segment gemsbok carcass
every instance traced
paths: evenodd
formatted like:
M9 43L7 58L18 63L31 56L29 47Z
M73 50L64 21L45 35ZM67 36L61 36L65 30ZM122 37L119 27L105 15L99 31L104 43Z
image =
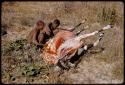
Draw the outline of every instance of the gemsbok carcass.
M69 68L72 63L70 61L71 58L77 54L78 55L80 55L83 51L88 50L89 46L84 44L84 41L82 41L89 37L94 35L99 34L100 37L99 38L96 42L95 40L95 43L92 44L92 47L97 46L97 45L100 41L102 38L104 33L101 32L104 31L104 30L112 28L112 25L108 25L103 28L97 31L95 31L91 33L79 35L77 35L73 32L69 31L61 31L57 33L54 37L47 42L46 43L43 49L43 51L41 55L44 61L49 64L54 65L62 65L60 66L67 69L68 68Z

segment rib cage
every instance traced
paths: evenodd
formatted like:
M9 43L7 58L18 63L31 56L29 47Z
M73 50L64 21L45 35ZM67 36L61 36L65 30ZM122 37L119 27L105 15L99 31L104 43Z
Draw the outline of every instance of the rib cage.
M45 45L43 52L43 58L45 61L46 62L50 64L57 64L59 59L60 59L66 56L67 54L68 56L74 54L75 51L76 53L77 46L75 49L75 45L76 47L78 42L76 43L70 43L74 41L71 40L74 40L75 36L76 35L72 32L68 31L62 31L60 32L53 38L48 41Z

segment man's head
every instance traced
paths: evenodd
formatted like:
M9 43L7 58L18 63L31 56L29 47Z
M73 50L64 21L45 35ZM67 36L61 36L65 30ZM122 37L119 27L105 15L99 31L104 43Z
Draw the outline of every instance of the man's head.
M41 29L43 29L45 25L45 24L42 20L38 20L36 23L36 28Z
M60 25L60 21L57 19L54 20L54 21L49 24L49 26L51 29L55 29Z

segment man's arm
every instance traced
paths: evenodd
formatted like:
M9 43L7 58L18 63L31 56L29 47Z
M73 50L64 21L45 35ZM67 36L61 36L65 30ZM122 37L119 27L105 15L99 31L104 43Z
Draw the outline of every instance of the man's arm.
M37 45L39 45L38 38L38 30L35 30L35 32L33 38L33 43Z

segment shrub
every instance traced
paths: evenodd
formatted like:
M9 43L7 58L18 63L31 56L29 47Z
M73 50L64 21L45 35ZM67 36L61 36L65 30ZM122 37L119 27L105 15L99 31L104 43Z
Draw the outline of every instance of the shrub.
M23 48L25 43L23 42L26 40L17 40L15 41L10 43L10 48L15 49L13 50L18 50Z
M101 23L106 24L114 24L112 25L116 24L117 14L116 15L116 10L114 8L110 9L112 8L108 8L104 7L101 12L102 13L98 13L97 17L98 15L98 19Z

